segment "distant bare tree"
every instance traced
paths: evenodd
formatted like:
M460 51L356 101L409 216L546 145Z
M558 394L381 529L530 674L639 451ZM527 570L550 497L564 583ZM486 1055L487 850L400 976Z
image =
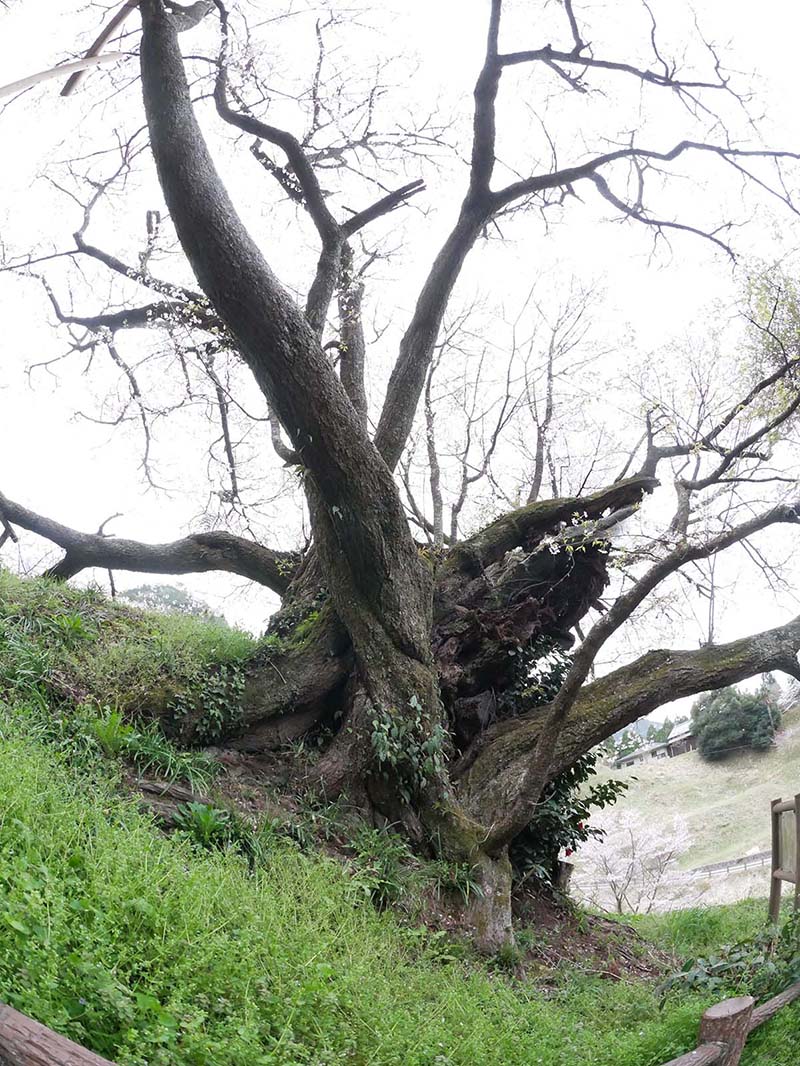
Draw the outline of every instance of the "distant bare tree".
M585 877L581 891L592 904L604 907L610 900L617 914L645 914L672 901L680 895L670 882L679 876L678 860L691 843L686 824L676 817L669 825L656 827L653 822L630 812L618 816L602 838L591 838L580 850L581 867Z

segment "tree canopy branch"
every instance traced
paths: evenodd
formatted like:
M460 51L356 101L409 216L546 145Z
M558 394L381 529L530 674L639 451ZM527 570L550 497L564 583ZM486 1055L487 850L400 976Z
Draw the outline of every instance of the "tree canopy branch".
M655 650L583 687L564 721L552 751L547 777L552 778L572 763L576 757L665 703L732 684L767 671L784 671L796 678L800 672L797 656L800 649L800 616L783 625L722 645L708 645L696 650ZM454 769L464 801L474 812L505 812L517 797L520 778L524 777L537 747L549 707L539 707L517 719L504 721L488 729Z
M300 560L298 553L270 549L253 541L222 531L193 534L173 542L152 544L105 535L101 532L90 534L80 532L30 510L0 494L0 510L7 521L36 534L63 548L65 552L63 559L47 571L46 576L66 581L84 569L94 567L156 574L179 574L224 571L244 577L283 595Z
M194 113L176 32L161 0L142 0L143 32L141 59L144 98L153 153L165 199L182 246L203 290L235 338L242 355L313 479L311 494L319 523L328 521L327 536L338 545L337 564L343 567L342 579L351 582L352 594L343 606L367 608L384 622L391 616L392 639L424 660L427 635L421 627L428 590L420 587L420 565L391 474L371 443L349 397L321 347L316 331L274 275L262 253L240 219L215 168Z

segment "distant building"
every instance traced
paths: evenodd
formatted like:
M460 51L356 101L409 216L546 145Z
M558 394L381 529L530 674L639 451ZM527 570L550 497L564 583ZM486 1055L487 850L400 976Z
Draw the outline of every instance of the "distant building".
M667 741L652 743L636 750L616 758L613 762L614 768L622 768L650 762L654 760L672 758L696 749L697 745L692 726L690 722L684 722L675 726L672 730Z
M692 726L690 722L686 722L678 724L674 727L669 736L667 743L669 757L674 757L696 749L697 743Z
M628 767L658 759L665 759L669 757L668 745L667 741L651 744L617 758L613 763L616 768Z

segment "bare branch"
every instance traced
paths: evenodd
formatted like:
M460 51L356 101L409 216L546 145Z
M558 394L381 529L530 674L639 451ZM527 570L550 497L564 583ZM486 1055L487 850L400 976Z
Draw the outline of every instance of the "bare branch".
M600 649L614 632L623 624L656 586L688 562L710 557L743 540L758 531L776 523L797 523L800 519L800 500L792 505L780 505L714 537L699 543L682 542L641 577L627 592L623 593L593 627L576 653L560 690L544 716L536 750L520 786L517 798L500 822L491 830L489 848L503 847L529 823L548 777L552 757L560 730L575 701Z
M433 406L431 400L431 385L437 362L432 362L426 381L424 401L424 406L426 433L426 442L433 513L433 544L435 549L440 549L444 542L443 517L443 503L441 485L441 470L436 446L435 421Z
M344 242L341 249L340 270L337 295L340 333L340 379L365 429L367 424L368 406L365 383L366 348L362 318L363 284L354 273L352 251L348 242Z
M222 531L194 534L173 542L162 544L151 544L105 535L101 532L94 534L82 533L32 511L0 495L0 507L8 520L56 544L65 550L65 557L47 572L46 576L61 580L67 580L86 568L92 567L148 573L177 574L223 571L234 573L265 586L282 595L289 586L292 575L300 560L298 553L278 551Z
M425 182L421 179L417 179L389 193L367 208L355 214L341 225L341 231L346 238L351 236L374 220L391 212L425 189Z

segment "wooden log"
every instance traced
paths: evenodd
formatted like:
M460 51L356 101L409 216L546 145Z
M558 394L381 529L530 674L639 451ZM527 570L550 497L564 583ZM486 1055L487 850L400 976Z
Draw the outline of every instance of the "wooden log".
M795 882L794 905L795 912L800 910L800 792L794 796L795 841Z
M711 1064L719 1063L723 1050L722 1046L718 1044L706 1044L692 1051L671 1060L663 1066L711 1066Z
M800 981L788 987L785 991L762 1004L753 1011L749 1025L750 1032L770 1019L781 1009L800 998Z
M703 1014L700 1025L699 1038L700 1044L716 1043L722 1046L722 1053L717 1061L720 1066L738 1066L740 1059L750 1028L750 1022L755 1002L752 996L745 996L728 999L709 1008Z
M6 1005L0 1005L0 1066L115 1066L113 1064Z

